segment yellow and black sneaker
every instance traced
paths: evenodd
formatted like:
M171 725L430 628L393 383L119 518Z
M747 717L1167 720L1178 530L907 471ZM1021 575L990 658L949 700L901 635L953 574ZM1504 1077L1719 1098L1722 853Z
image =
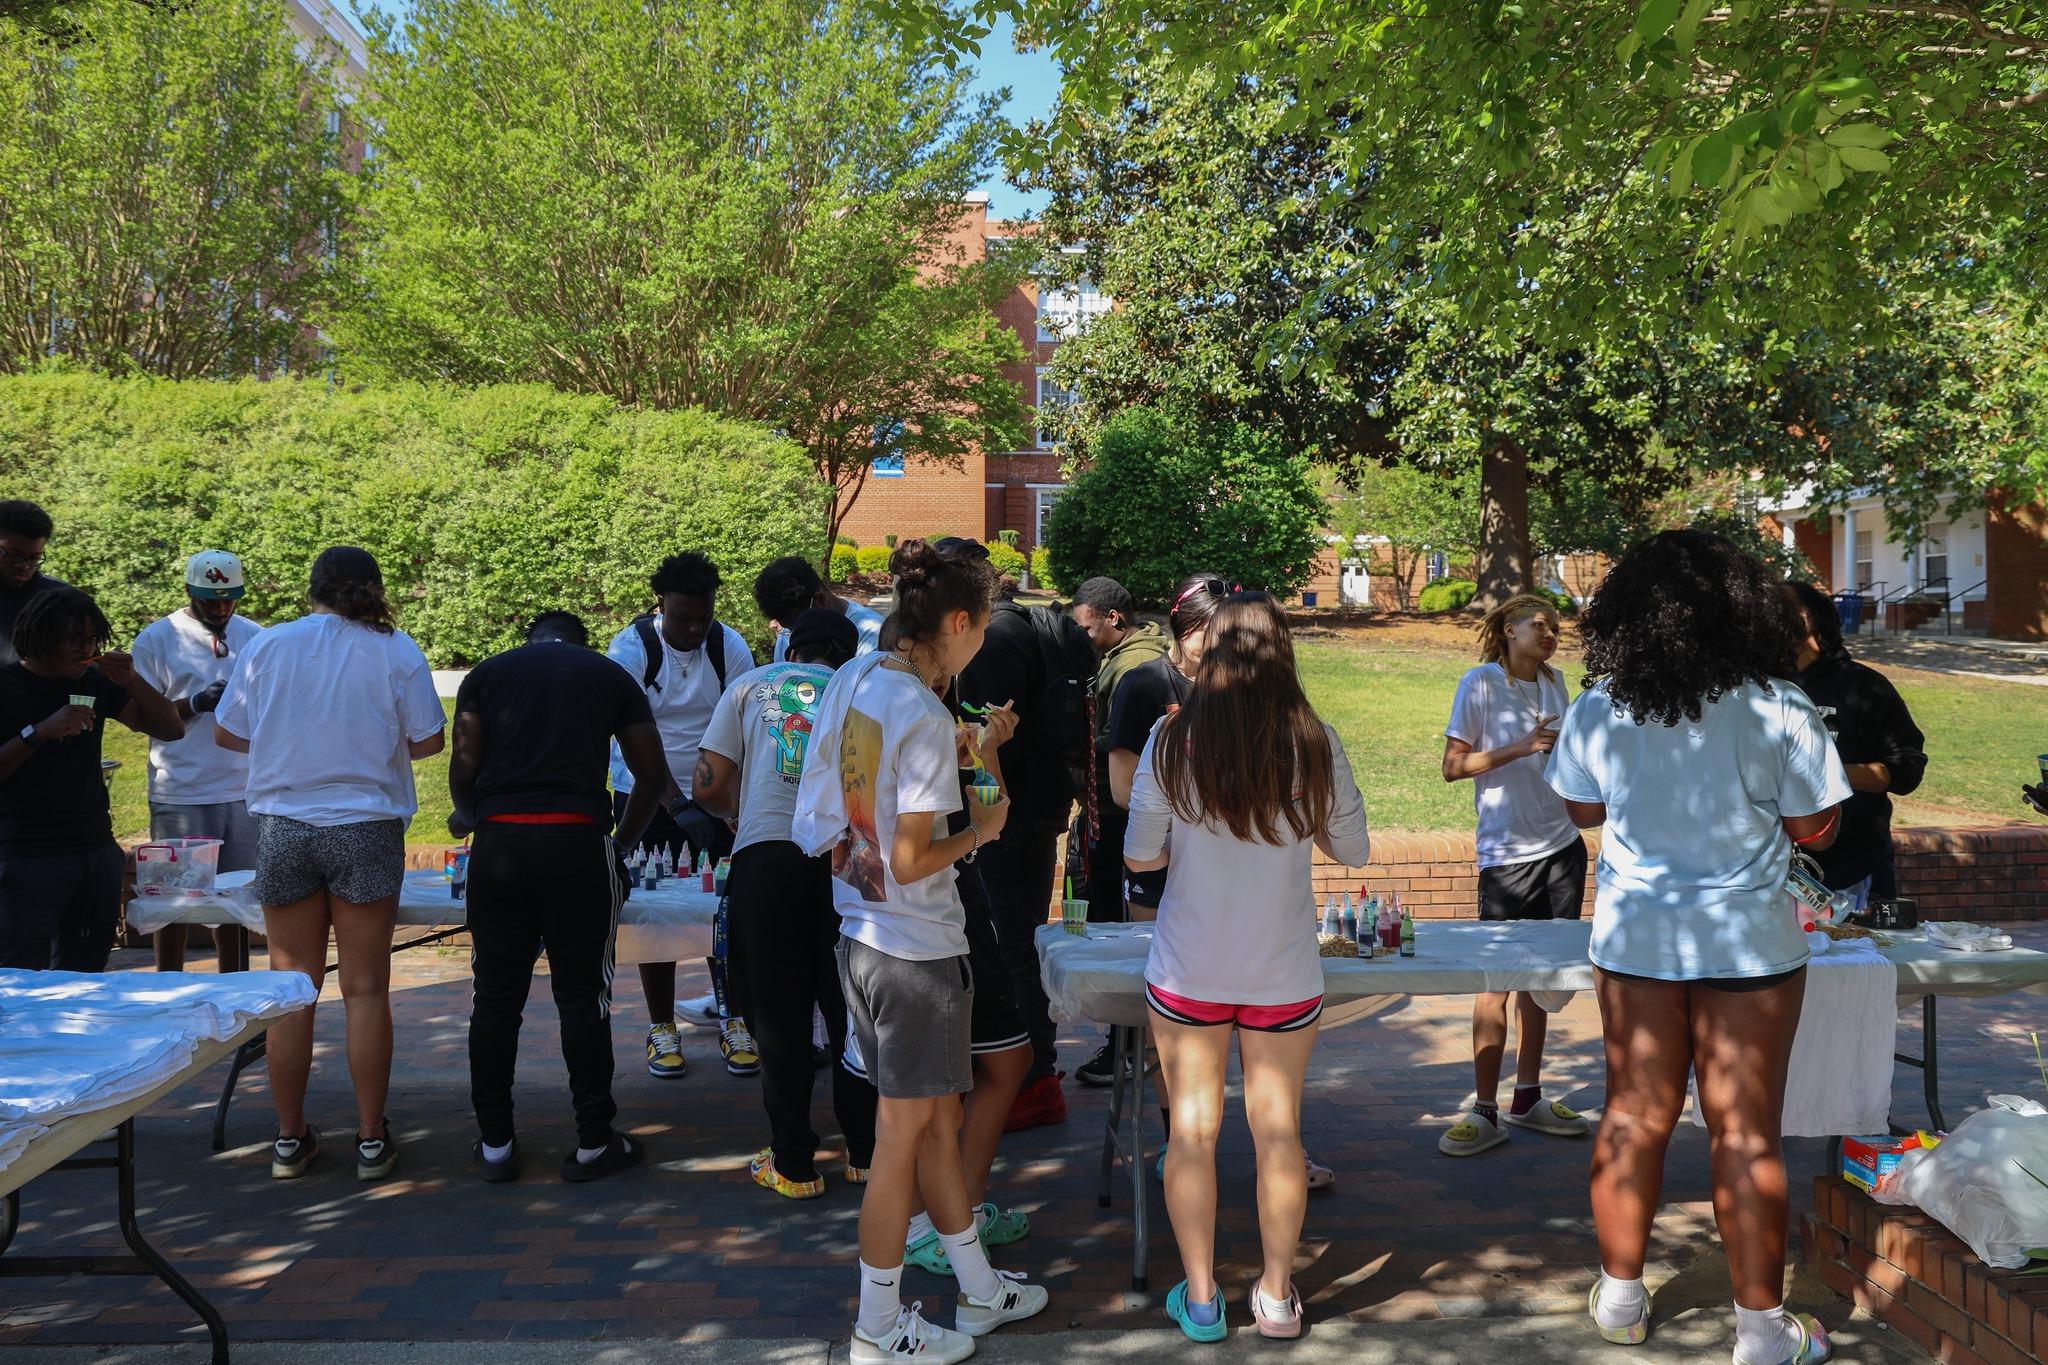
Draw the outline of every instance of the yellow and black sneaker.
M727 1071L734 1076L745 1077L757 1075L761 1069L756 1045L745 1025L736 1019L726 1021L720 1031L720 1048Z
M680 1078L685 1075L686 1067L680 1044L678 1029L674 1023L653 1025L649 1030L646 1043L647 1069L651 1076L664 1079Z

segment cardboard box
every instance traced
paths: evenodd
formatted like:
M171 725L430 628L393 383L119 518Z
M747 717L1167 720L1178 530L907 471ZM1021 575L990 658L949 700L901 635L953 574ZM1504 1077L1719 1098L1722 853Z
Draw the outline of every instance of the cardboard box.
M1841 1144L1840 1173L1844 1180L1868 1192L1873 1192L1894 1174L1907 1153L1935 1146L1940 1138L1918 1132L1903 1136L1845 1137Z

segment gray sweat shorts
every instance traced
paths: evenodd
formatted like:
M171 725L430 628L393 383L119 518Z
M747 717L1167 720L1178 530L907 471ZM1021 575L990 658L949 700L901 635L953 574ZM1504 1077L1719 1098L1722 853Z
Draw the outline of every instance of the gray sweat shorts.
M921 961L899 959L843 936L836 945L838 969L853 1028L870 1079L882 1098L913 1099L966 1094L973 1086L971 1046L974 989L967 956Z

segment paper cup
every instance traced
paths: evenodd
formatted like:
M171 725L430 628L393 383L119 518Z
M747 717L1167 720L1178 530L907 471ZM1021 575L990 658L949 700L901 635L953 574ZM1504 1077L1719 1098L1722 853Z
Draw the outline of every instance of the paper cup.
M2043 754L2038 756L2037 760L2041 777L2042 783L2048 783L2048 754Z
M1065 932L1076 935L1082 935L1086 932L1088 900L1068 898L1062 901L1062 922Z

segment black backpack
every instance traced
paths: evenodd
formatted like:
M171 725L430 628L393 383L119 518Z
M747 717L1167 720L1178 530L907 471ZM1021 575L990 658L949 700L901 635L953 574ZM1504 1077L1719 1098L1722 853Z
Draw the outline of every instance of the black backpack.
M643 690L660 692L658 679L664 655L662 645L655 628L653 613L633 617L631 624L643 648L645 659L642 680ZM713 669L721 695L726 685L725 626L714 619L703 646Z
M1087 633L1063 612L1047 607L1019 608L1029 620L1040 655L1039 696L1034 722L1034 749L1047 768L1058 766L1068 777L1067 799L1078 799L1086 791L1094 749L1089 703L1099 662Z

